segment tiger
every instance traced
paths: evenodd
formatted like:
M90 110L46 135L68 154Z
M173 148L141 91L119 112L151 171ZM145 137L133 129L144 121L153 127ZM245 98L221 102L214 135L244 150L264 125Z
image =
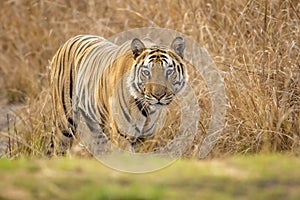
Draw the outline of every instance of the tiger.
M50 80L50 84L52 99L54 123L58 130L60 139L67 138L71 140L69 147L71 147L73 138L77 138L80 124L83 123L88 127L90 133L104 135L112 140L112 136L116 135L132 144L149 137L153 136L159 128L163 109L169 106L173 99L185 89L188 80L188 76L186 64L184 57L185 42L183 38L179 36L175 38L169 46L158 45L149 39L144 39L134 38L119 45L109 41L102 37L93 35L79 35L70 39L58 49L50 64L51 73Z

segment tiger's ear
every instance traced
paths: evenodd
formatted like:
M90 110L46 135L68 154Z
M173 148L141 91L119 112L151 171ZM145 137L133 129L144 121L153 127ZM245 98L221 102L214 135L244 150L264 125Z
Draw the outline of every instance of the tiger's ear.
M171 47L177 55L178 55L182 58L183 58L185 46L185 42L183 38L181 37L176 37L173 41L171 45Z
M131 43L131 49L133 53L134 57L135 60L145 49L145 46L143 42L137 38L134 38Z

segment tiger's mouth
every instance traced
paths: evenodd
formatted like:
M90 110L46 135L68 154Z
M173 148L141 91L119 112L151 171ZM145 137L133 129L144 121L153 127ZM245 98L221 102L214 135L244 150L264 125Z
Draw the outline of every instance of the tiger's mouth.
M145 95L145 98L148 104L150 105L161 106L165 106L169 105L172 101L173 99L173 95L165 95L159 98L157 98L157 96L150 95L152 96Z
M156 106L161 107L159 106L164 106L168 105L172 102L174 94L173 93L168 87L162 85L156 84L148 84L150 85L146 85L144 96L145 99L149 105Z
M135 98L135 102L140 111L142 112L144 116L148 116L150 114L154 111L162 108L167 106L172 102L174 94L166 95L165 95L160 98L155 97L155 96L144 94L143 98Z

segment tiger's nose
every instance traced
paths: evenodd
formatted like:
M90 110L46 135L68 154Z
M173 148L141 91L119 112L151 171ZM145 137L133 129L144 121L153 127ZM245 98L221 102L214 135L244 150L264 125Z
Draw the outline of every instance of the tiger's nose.
M157 93L152 93L150 94L158 100L162 99L166 94L166 92L161 92Z
M151 90L151 95L157 99L158 100L162 99L166 94L166 87L161 85L156 85L155 89L153 88L152 92Z

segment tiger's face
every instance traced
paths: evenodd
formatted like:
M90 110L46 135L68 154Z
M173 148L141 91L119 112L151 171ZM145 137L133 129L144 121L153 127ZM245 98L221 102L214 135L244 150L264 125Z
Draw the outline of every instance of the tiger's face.
M156 47L146 48L142 41L138 39L134 39L131 44L131 49L133 53L134 60L133 67L128 80L128 85L130 93L134 98L137 101L144 107L149 105L150 109L168 105L172 102L174 96L184 89L188 78L187 76L186 67L183 61L184 41L182 37L176 37L172 43L170 49L161 47Z

